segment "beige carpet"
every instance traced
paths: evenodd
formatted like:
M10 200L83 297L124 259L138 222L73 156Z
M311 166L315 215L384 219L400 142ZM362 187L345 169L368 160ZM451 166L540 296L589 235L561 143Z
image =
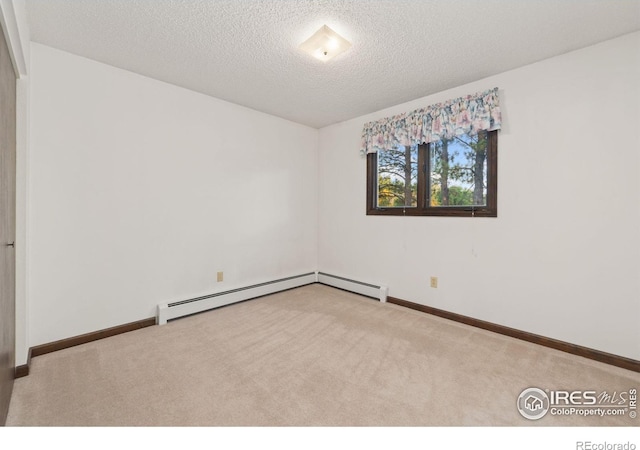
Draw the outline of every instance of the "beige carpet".
M34 358L30 376L16 380L7 425L102 425L310 426L329 425L335 426L536 425L638 426L640 422L628 417L607 417L549 416L534 422L521 418L516 408L517 397L525 387L618 391L640 388L640 374L552 350L320 285L312 285L171 322L167 325L151 327Z

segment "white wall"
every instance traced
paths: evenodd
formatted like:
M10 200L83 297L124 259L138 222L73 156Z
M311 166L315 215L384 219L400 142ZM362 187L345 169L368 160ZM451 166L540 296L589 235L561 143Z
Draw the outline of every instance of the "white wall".
M157 303L183 299L315 270L317 262L317 130L40 45L32 44L31 125L31 191L30 346L154 316ZM224 271L226 281L216 284L216 271Z
M388 285L392 296L640 360L640 134L640 32L626 36L319 130L319 270ZM385 217L365 215L365 158L359 155L360 132L365 122L496 86L500 88L504 127L499 136L498 218ZM439 288L429 288L429 276L439 276Z

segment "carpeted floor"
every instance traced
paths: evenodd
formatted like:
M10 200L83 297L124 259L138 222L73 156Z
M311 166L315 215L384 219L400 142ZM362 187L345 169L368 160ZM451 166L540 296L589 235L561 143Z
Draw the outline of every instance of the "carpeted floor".
M542 347L316 284L174 321L164 326L151 327L34 358L30 376L16 380L7 425L74 426L180 426L447 426L534 425L639 426L640 418L614 417L547 416L535 422L521 417L515 406L521 390L532 386L549 389L625 391L640 387L640 374Z

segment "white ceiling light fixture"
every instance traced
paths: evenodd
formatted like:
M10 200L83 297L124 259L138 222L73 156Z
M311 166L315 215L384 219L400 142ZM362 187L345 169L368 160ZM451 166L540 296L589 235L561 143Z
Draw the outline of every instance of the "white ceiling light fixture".
M299 46L300 49L308 53L314 57L322 61L327 61L331 59L351 47L351 43L337 33L326 25L324 25L308 39Z

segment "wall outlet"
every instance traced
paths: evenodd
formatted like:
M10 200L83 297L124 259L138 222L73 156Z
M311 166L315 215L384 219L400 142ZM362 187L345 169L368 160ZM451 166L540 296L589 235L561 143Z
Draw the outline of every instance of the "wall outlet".
M437 288L438 286L438 277L436 277L432 276L431 278L430 276L430 287L433 288Z
M219 272L217 272L217 282L223 282L224 276L223 277L223 272L221 271Z

